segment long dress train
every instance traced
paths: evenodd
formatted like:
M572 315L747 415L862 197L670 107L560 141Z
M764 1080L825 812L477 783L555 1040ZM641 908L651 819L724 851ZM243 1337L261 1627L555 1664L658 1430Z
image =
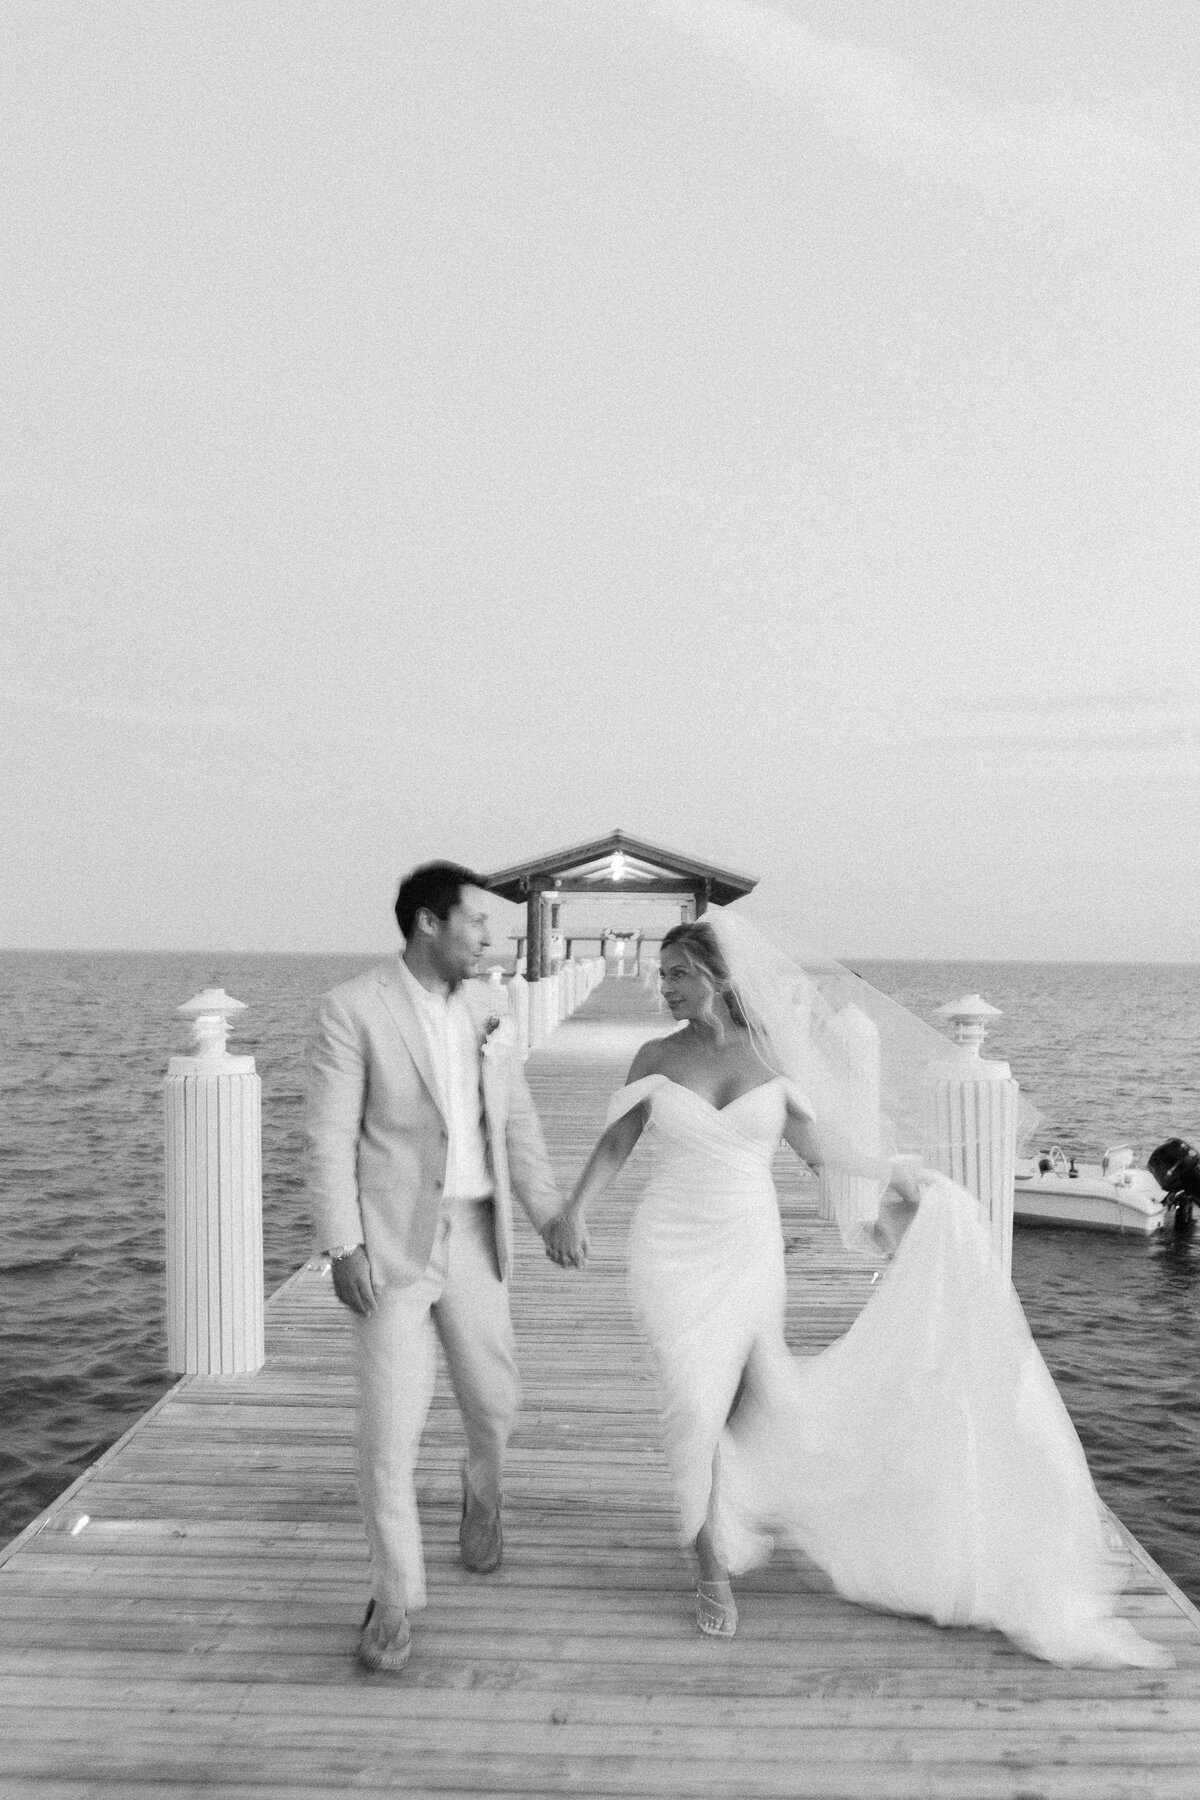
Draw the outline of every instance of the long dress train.
M966 1192L945 1178L930 1184L895 1256L851 1330L818 1356L793 1357L784 1340L785 1275L782 1233L770 1167L785 1124L787 1099L810 1112L801 1095L780 1077L719 1108L657 1073L630 1084L614 1096L608 1119L645 1104L657 1165L634 1216L629 1250L633 1305L654 1351L662 1382L666 1447L687 1544L710 1514L719 1554L735 1574L766 1557L775 1538L802 1548L849 1600L942 1623L999 1629L1029 1653L1061 1664L1160 1666L1172 1660L1113 1611L1123 1574L1078 1437Z

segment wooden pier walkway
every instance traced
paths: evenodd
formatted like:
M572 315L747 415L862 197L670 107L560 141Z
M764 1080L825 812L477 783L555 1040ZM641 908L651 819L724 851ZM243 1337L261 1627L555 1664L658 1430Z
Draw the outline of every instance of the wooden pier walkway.
M268 1365L252 1378L186 1378L0 1557L0 1797L4 1800L216 1795L258 1800L370 1793L426 1795L795 1796L1194 1800L1200 1793L1200 1615L1135 1546L1126 1609L1178 1658L1174 1671L1062 1671L1030 1660L997 1637L882 1616L841 1602L811 1568L787 1556L740 1584L741 1624L732 1644L698 1637L658 1439L654 1377L626 1310L623 1251L631 1206L645 1172L639 1151L594 1223L592 1264L585 1278L556 1270L522 1226L513 1296L526 1394L509 1468L504 1566L489 1579L467 1575L457 1557L460 1427L443 1378L427 1428L419 1480L428 1558L429 1609L417 1619L414 1660L401 1678L367 1677L352 1662L368 1573L352 1470L353 1391L346 1327L327 1278L302 1270L268 1304ZM658 1022L635 981L608 981L529 1063L530 1076L561 1180L576 1174L636 1044ZM795 1347L817 1347L842 1332L869 1293L870 1271L845 1254L782 1158L781 1193L792 1275L788 1330Z

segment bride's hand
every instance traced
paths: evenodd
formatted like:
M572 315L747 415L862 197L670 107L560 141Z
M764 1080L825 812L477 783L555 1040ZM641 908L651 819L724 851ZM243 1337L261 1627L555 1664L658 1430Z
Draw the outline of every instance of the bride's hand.
M932 1172L924 1169L917 1158L897 1157L892 1160L889 1170L888 1189L913 1208L919 1206L922 1191Z
M917 1158L895 1158L890 1165L888 1185L880 1201L877 1219L870 1233L877 1248L889 1257L895 1254L919 1207L922 1190L934 1172L923 1168Z
M877 1249L889 1258L895 1254L906 1232L916 1215L917 1204L890 1188L880 1203L876 1220L870 1234Z

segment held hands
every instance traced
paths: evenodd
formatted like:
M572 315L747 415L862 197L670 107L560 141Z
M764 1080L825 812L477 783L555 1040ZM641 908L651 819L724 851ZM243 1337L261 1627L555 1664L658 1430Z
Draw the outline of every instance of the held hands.
M331 1269L334 1288L339 1301L361 1316L366 1317L374 1313L376 1304L365 1247L361 1245L352 1252L334 1262Z
M577 1212L565 1208L540 1228L547 1256L561 1267L572 1267L582 1270L586 1264L589 1248L588 1234L582 1216Z

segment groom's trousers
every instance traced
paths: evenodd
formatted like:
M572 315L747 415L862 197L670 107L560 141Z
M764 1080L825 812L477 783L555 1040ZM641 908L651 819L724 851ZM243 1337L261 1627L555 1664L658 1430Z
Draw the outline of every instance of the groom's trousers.
M381 1290L371 1317L353 1316L358 1385L358 1477L371 1565L372 1592L378 1603L415 1609L425 1605L425 1576L414 1479L415 1465L436 1379L436 1338L440 1340L467 1439L467 1477L472 1494L487 1506L501 1504L504 1454L521 1395L507 1285L498 1275L490 1200L458 1203L439 1220L430 1262L420 1280L402 1288Z

